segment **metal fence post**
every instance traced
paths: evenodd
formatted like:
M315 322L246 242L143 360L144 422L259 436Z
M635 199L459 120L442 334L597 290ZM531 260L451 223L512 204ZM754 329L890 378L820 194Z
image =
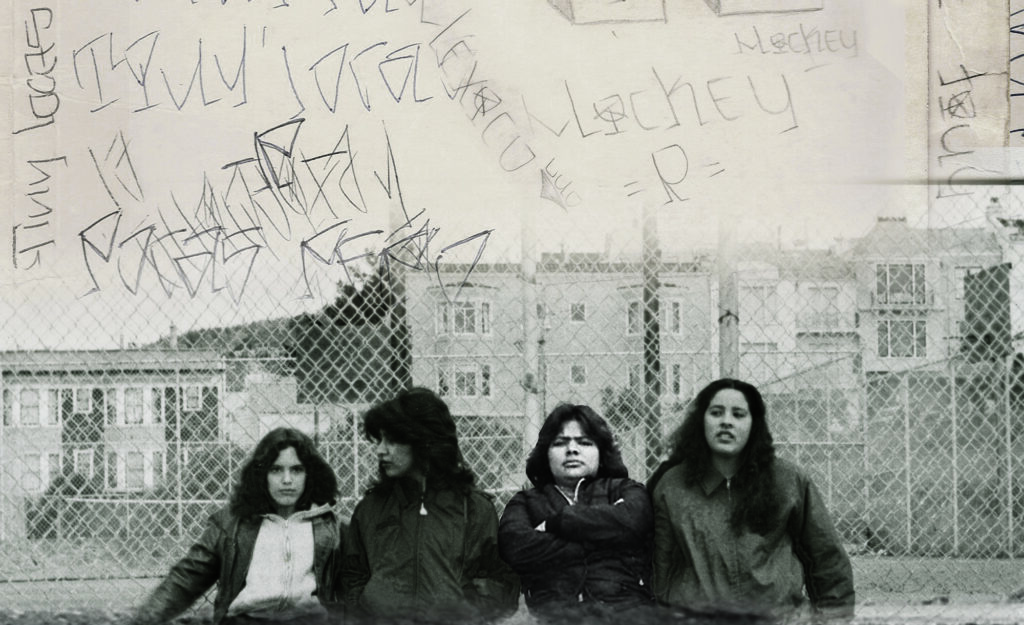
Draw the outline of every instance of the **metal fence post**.
M739 377L739 303L735 251L733 247L734 234L731 217L723 212L718 215L718 297L719 301L717 322L719 333L719 371L721 377Z
M1004 374L1004 411L1005 476L1007 523L1007 557L1013 557L1014 551L1013 475L1013 462L1011 420L1012 409L1011 393L1013 377L1012 372L1014 354L1010 353L1005 357Z
M905 371L900 376L900 386L901 402L903 410L904 442L904 463L905 507L906 521L905 525L906 535L906 551L909 555L912 548L912 487L910 433L909 396L909 377Z
M519 381L524 393L524 422L522 443L524 455L531 449L537 438L543 419L542 411L546 408L541 403L541 390L544 384L540 367L541 330L537 314L537 269L534 208L531 204L521 208L521 272L523 300L522 311L523 333L523 373Z
M952 489L953 543L953 555L958 556L960 552L959 541L959 481L958 456L958 441L959 437L958 428L957 389L955 359L950 358L949 365L950 405L952 442L951 446L952 460Z

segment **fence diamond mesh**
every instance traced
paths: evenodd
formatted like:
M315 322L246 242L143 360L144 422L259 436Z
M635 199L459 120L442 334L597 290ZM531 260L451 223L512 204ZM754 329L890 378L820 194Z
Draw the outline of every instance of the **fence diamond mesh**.
M291 425L312 434L339 477L341 510L347 515L377 473L373 450L359 428L365 409L410 383L434 388L452 406L467 461L499 507L525 483L524 463L542 417L559 402L590 403L610 421L633 476L642 480L668 451L665 444L695 392L734 362L736 375L757 384L764 394L779 453L811 471L854 558L862 596L895 592L916 596L982 591L958 585L938 563L969 563L958 574L987 580L985 592L1011 592L1019 579L990 564L1024 557L1024 444L1020 420L1024 405L1024 357L1018 355L1021 281L1015 261L1019 233L1000 229L997 219L976 228L911 225L901 219L880 219L870 230L827 251L754 244L671 255L529 250L518 262L491 255L421 271L395 271L386 263L371 264L338 285L337 296L319 309L221 326L176 328L174 311L164 312L167 330L150 344L88 350L62 349L59 339L39 349L14 349L0 354L3 405L0 538L6 547L0 575L8 596L31 593L23 582L102 578L147 589L196 537L207 515L226 500L238 468L257 439L274 426Z

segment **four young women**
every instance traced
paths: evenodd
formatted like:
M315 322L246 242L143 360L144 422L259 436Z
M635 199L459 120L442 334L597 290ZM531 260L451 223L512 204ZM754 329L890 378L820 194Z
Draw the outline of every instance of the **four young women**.
M854 612L853 572L819 492L801 468L776 457L761 395L754 386L731 378L714 381L698 393L672 440L672 453L644 486L630 478L608 424L588 406L561 404L547 416L525 466L532 487L516 494L505 507L499 523L491 498L478 489L460 451L455 423L444 401L428 389L414 387L370 409L364 417L364 434L375 444L380 476L356 507L347 529L335 517L336 478L306 436L292 429L275 430L261 440L243 470L228 506L212 516L202 536L138 610L138 622L162 622L180 613L217 582L214 623L324 622L343 608L349 618L484 622L514 613L521 585L528 610L543 621L632 614L658 603L694 615L737 615L785 619L808 612L847 620Z

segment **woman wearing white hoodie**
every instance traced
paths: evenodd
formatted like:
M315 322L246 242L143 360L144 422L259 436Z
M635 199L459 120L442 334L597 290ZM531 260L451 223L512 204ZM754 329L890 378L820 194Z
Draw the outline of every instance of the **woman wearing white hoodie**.
M329 623L341 599L334 596L343 526L338 520L333 509L337 490L337 478L307 435L290 428L273 429L260 441L242 470L229 504L211 516L202 535L151 594L136 614L136 624L164 623L184 611L216 583L213 623L227 625L285 623Z

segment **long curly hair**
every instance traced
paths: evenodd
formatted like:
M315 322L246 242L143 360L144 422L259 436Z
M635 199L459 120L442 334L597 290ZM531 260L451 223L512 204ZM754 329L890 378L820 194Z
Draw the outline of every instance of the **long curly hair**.
M399 392L395 397L374 406L365 413L363 420L363 427L366 438L375 443L383 439L411 446L413 466L423 474L428 488L448 489L467 494L474 488L475 476L466 464L460 450L455 422L446 403L431 390L423 387L414 387ZM381 470L376 483L370 486L370 490L393 487L396 478L390 478Z
M335 473L319 453L310 437L296 429L282 427L270 431L260 440L242 468L228 504L233 514L243 519L247 519L273 512L276 508L268 488L268 471L284 449L293 448L306 473L305 487L296 504L296 510L305 510L315 504L334 504L338 493L338 483Z
M566 404L559 404L546 418L539 432L537 442L529 454L526 464L526 474L533 485L539 488L555 482L548 455L550 447L554 440L561 432L565 424L571 421L578 422L583 433L597 443L599 455L598 477L628 477L628 471L622 459L620 450L607 423L600 415L587 405Z
M737 531L745 528L762 535L770 529L777 516L778 505L774 490L773 464L775 459L774 441L767 425L765 402L756 387L746 382L729 378L723 378L712 382L703 388L689 404L682 424L671 436L671 455L654 471L647 484L651 494L666 471L677 465L682 465L684 483L689 486L698 485L712 464L712 452L706 437L704 426L705 415L712 400L719 391L729 389L741 392L746 399L752 421L749 439L740 454L738 472L734 479L735 504L730 520L731 527Z

